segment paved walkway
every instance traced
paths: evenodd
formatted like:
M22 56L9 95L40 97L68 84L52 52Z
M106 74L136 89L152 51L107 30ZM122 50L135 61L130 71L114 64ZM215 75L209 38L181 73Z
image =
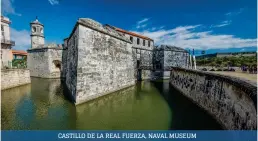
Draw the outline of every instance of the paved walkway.
M210 72L219 74L224 75L238 77L243 79L249 81L254 84L257 85L257 74L252 74L240 72L234 72L220 71L208 71Z

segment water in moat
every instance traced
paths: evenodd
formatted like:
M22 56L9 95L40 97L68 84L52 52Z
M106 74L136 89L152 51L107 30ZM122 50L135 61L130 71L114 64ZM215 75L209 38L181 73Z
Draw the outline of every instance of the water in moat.
M30 84L2 91L1 96L2 108L1 112L2 130L21 130L25 129L48 130L69 130L96 130L100 129L105 130L165 130L174 129L178 130L213 129L221 129L221 126L208 114L177 91L170 86L167 80L154 82L146 81L138 83L134 86L99 98L77 106L68 101L64 95L65 93L59 79L48 79L32 78L32 83Z

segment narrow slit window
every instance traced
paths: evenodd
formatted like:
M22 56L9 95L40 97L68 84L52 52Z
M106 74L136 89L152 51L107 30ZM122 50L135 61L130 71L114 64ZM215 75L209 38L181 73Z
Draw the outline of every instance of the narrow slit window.
M130 36L130 40L133 44L133 38L134 37Z

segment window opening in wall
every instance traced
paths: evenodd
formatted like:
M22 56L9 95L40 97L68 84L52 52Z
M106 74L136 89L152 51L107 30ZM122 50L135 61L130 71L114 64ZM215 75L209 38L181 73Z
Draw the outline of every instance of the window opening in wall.
M130 40L133 44L133 38L134 37L130 36Z
M61 61L59 60L54 60L53 62L56 68L59 68L57 69L61 70Z
M140 39L138 37L137 39L137 45L141 44L140 43Z
M148 41L148 47L150 47L150 41Z
M140 60L137 60L137 68L141 67L140 66Z
M36 27L33 27L32 30L32 32L36 32Z
M145 40L143 40L143 46L145 46Z
M4 36L4 27L5 26L1 25L1 31L2 39L6 38Z

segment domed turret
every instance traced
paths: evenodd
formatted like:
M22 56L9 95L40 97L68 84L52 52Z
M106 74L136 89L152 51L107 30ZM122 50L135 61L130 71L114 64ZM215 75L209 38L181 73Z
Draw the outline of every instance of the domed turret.
M44 25L39 22L36 16L36 20L30 23L31 29L31 48L39 48L43 46L44 46Z

